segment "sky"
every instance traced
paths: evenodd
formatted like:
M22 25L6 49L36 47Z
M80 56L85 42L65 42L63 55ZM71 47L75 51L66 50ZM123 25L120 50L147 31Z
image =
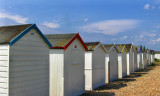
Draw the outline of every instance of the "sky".
M132 43L135 45L142 45L149 49L160 50L160 0L0 0L0 26L14 25L23 24L36 24L43 34L58 34L75 33L79 32L82 38L86 42L92 42L99 41L105 44L125 44Z

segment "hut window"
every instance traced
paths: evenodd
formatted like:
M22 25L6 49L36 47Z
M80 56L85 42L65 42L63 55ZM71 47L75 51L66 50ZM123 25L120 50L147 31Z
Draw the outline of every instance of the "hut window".
M31 33L31 35L34 35L34 33Z
M79 60L80 56L80 50L78 49L72 49L71 55L72 57L72 64L80 64L80 58Z

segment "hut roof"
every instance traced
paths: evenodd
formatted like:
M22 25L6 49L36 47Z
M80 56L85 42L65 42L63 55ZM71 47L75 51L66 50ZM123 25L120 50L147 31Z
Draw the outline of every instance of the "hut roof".
M126 45L119 44L115 44L116 47L119 53L123 53L124 49L127 53L127 50L125 46Z
M42 38L44 41L44 43L45 41L50 48L51 46L51 44L49 42L41 32L36 25L37 24L25 24L23 25L18 25L4 26L0 26L0 37L1 35L0 40L0 44L9 44L11 46L16 42L28 32L32 29L35 29Z
M19 25L5 26L0 26L0 44L5 44L8 43L6 44L10 43L11 39L12 40L22 32L26 29L32 25L33 24L26 24L24 25Z
M98 44L99 46L100 42L85 42L86 47L87 45L88 51L94 51Z
M53 49L65 49L77 38L78 38L86 50L88 50L86 46L80 36L79 33L72 33L70 34L53 34L45 35L45 36L49 41L51 44Z

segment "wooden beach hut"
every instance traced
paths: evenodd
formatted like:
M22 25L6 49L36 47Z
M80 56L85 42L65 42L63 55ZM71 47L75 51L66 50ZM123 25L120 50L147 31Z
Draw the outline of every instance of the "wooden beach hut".
M137 60L138 62L137 58L137 54L138 50L136 46L133 46L134 57L133 61L134 59L133 66L134 72L137 71L138 71L138 64Z
M86 51L85 56L85 89L88 90L92 90L96 88L105 84L105 58L106 50L103 45L99 42L89 42L85 43L86 47L87 45L88 51Z
M133 67L134 59L134 54L133 45L131 44L123 44L121 45L125 45L127 52L126 56L127 58L127 75L131 75L129 74L133 73L133 69L134 65Z
M50 50L50 72L50 96L77 96L85 92L85 78L84 73L85 55L85 51L87 51L88 50L86 46L78 33L76 34L72 33L74 34L59 34L49 35L45 35L47 39L48 39L52 46L52 47Z
M120 78L120 79L124 77L125 76L127 76L127 57L126 59L127 50L125 46L126 45L116 44L115 45L118 51L118 78Z
M147 51L144 45L143 47L143 63L142 61L143 67L142 66L143 70L147 65Z
M105 56L105 64L106 62L105 67L106 69L105 74L105 79L106 77L105 82L106 83L108 83L118 79L118 51L114 44L105 44L104 47L105 47L107 52Z
M49 96L49 49L51 46L49 42L48 41L37 27L35 24L26 24L24 25L1 26L0 29L0 96Z
M143 58L143 55L142 46L137 46L137 51L138 49L137 56L137 61L138 69L141 70L142 68L142 64L143 60L142 62Z

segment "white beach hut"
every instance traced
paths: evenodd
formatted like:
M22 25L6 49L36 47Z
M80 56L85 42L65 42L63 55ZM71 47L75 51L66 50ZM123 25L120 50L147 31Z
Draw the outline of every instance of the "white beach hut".
M150 50L148 49L146 49L147 57L147 66L150 65Z
M143 63L142 61L143 67L142 66L143 70L147 65L147 50L145 49L145 45L143 48Z
M160 59L160 51L155 51L155 58Z
M137 56L137 61L138 69L141 70L142 68L142 64L143 60L142 62L143 58L142 46L137 46L137 51L138 49Z
M134 59L133 66L133 70L134 72L138 71L138 65L137 58L137 54L138 50L136 46L133 46L134 57L133 61Z
M155 56L154 58L155 53L154 50L151 50L151 63L154 63L154 60Z
M96 88L105 84L105 58L106 50L103 45L99 42L87 42L89 43L85 43L88 49L88 51L86 51L85 56L85 89L88 90L92 90Z
M49 94L49 47L51 47L50 43L48 41L40 31L35 24L28 24L24 25L3 26L0 27L0 96L48 96Z
M105 82L108 83L110 82L118 79L118 51L114 44L105 44L104 47L106 48L107 52L105 58L106 62L105 60L106 65L104 66L106 66L105 77L106 78Z
M129 74L133 73L133 69L134 65L133 67L134 61L134 54L133 45L131 44L123 44L121 45L125 45L127 52L127 75L131 75Z
M120 78L120 79L124 77L125 76L127 76L127 60L126 53L127 55L127 50L125 46L126 45L117 44L115 45L118 51L118 78Z
M50 42L52 46L52 49L50 49L50 96L77 96L85 92L85 78L84 73L85 55L85 49L87 52L87 48L84 43L79 34L57 34L53 35L45 35L46 37Z

